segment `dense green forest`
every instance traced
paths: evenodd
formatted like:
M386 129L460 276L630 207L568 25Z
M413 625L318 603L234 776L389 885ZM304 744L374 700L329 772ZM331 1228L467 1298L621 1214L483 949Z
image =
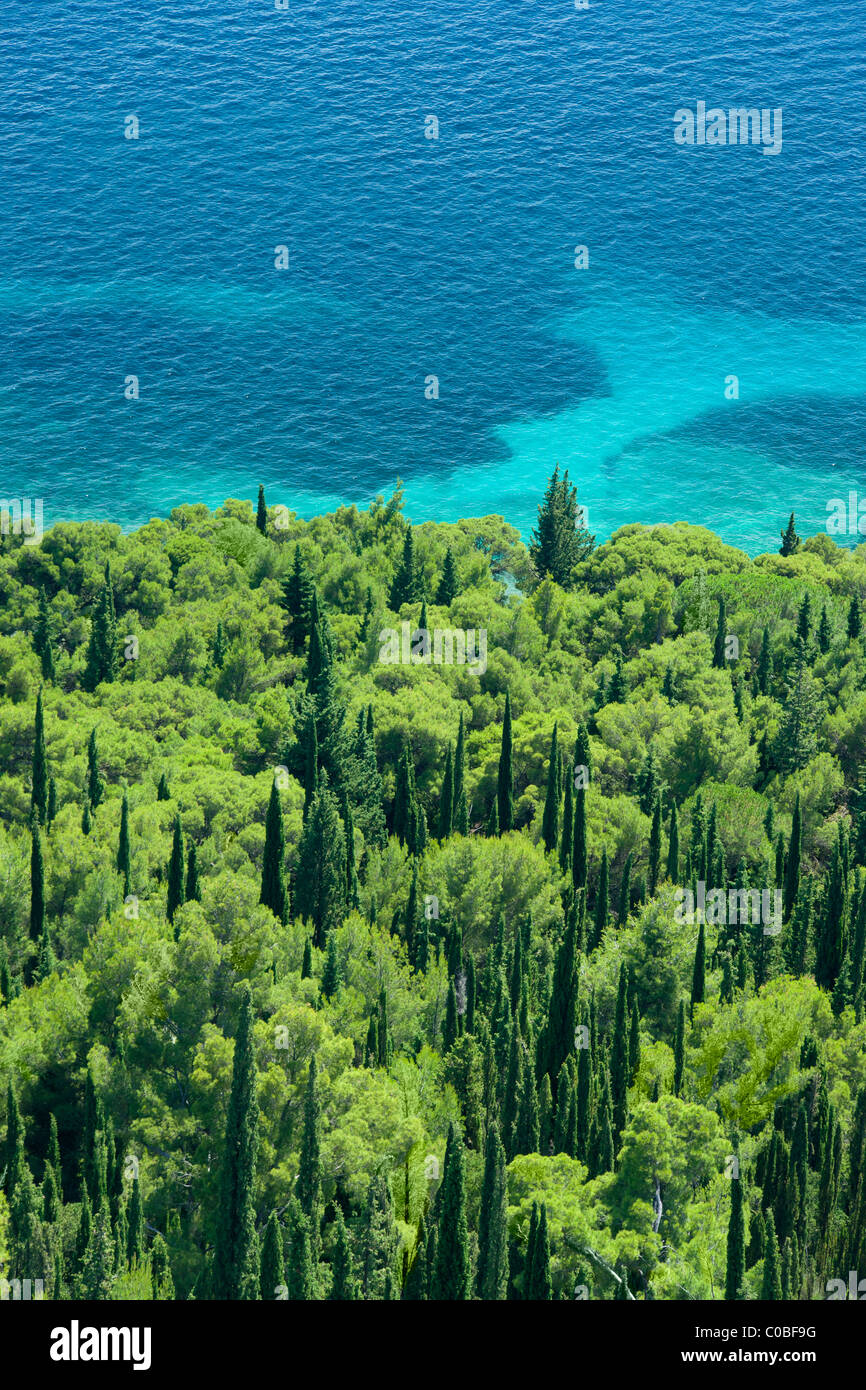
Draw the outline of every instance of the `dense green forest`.
M128 535L109 523L56 524L37 546L7 535L0 556L0 1276L41 1281L47 1299L825 1299L866 1266L866 790L859 786L866 742L866 545L846 551L824 534L800 541L792 517L778 549L755 559L690 525L626 526L601 545L586 532L568 476L550 479L530 546L500 517L410 526L400 496L304 522L284 508L186 505Z

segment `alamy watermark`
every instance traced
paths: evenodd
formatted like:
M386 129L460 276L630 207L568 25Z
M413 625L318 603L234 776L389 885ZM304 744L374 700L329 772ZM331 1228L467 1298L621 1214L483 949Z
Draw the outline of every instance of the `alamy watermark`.
M24 545L35 545L41 542L43 535L43 498L31 499L26 497L21 499L0 499L0 535L5 536L10 534L10 525L12 535L24 535Z
M714 107L708 108L703 100L697 102L694 113L690 108L679 108L674 115L674 139L676 144L689 146L762 145L764 155L778 155L782 148L782 108L751 108L739 107L726 110Z
M466 665L476 674L484 674L487 668L487 629L434 629L414 628L410 622L403 621L400 632L393 628L385 628L380 631L378 639L380 644L379 661L384 664L431 664Z
M678 923L692 924L697 921L712 925L763 924L764 935L775 936L782 931L783 898L782 889L744 889L730 888L727 892L720 888L707 890L706 883L701 880L696 883L696 894L689 888L676 888L678 903L673 916Z

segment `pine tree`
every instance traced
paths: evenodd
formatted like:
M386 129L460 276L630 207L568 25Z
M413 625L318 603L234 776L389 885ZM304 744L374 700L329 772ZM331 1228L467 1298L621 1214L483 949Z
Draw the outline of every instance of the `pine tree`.
M469 1250L464 1181L463 1144L452 1122L449 1126L441 1188L437 1194L438 1234L436 1263L433 1278L433 1297L437 1300L468 1300L471 1296Z
M404 604L416 602L421 598L421 579L415 558L413 529L410 524L406 529L401 560L394 576L389 594L389 606L394 612L398 612Z
M122 800L120 826L116 864L117 870L124 878L124 895L128 896L130 892L131 870L131 861L129 827L129 806L127 794L125 790Z
M780 533L782 542L779 553L785 557L796 554L799 550L802 542L796 532L795 525L795 517L792 511L787 527Z
M167 873L167 889L166 914L169 922L173 923L176 912L183 905L185 888L184 879L184 843L180 815L176 814L174 821L172 847Z
M542 836L547 852L555 852L559 842L559 811L561 795L561 762L558 747L558 724L554 722L549 755L547 784L542 826Z
M265 841L262 864L262 871L259 902L270 909L279 922L286 924L289 916L289 898L284 875L285 842L280 795L276 780L272 781L265 825Z
M256 527L262 535L267 535L267 524L268 520L264 489L262 485L259 485L258 490L256 521Z
M541 579L548 575L563 588L571 588L574 567L592 552L596 539L589 534L578 508L576 488L570 484L567 470L560 479L558 464L547 486L543 501L538 510L538 523L531 536L530 556L536 573Z
M213 1296L218 1299L254 1299L259 1269L253 1263L255 1232L255 1213L253 1196L258 1142L258 1110L256 1073L252 1034L253 1019L251 999L247 989L244 995L234 1050L232 1081L229 1103L213 1266Z
M435 599L436 605L449 606L458 592L458 583L456 567L450 544L446 550L443 565L443 569Z
M488 1128L485 1143L484 1164L478 1234L479 1246L477 1277L478 1298L486 1301L498 1301L506 1298L509 1272L507 1219L507 1182L505 1154L495 1119Z
M514 829L513 787L514 789L513 766L512 722L510 695L506 690L505 707L502 730L502 736L497 785L497 799L498 821L500 834Z
M96 730L92 729L89 740L88 749L87 796L92 810L96 809L104 799L105 785L101 775L99 764L99 753L96 736Z
M40 825L45 824L47 811L48 781L47 755L45 742L42 691L41 686L37 696L35 717L31 783L32 783L31 800L32 810Z

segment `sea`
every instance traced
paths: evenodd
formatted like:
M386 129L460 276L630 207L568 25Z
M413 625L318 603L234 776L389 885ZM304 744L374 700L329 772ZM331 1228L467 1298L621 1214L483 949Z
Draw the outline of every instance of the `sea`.
M42 498L46 526L65 519L104 518L131 529L181 503L265 496L305 517L404 488L406 513L416 522L499 514L529 537L549 474L566 468L600 541L628 522L696 522L752 554L775 548L791 510L803 537L825 529L835 499L866 495L866 5L835 0L653 0L441 0L413 5L385 0L4 0L0 26L0 487L4 498Z

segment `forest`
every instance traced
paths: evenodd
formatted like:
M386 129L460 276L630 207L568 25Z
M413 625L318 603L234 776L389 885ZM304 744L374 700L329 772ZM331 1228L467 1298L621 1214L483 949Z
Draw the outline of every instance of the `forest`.
M866 1267L866 782L866 545L846 549L825 533L801 539L792 515L773 551L753 558L693 524L625 525L603 544L589 533L571 481L557 469L547 483L529 545L502 516L411 525L400 492L307 521L265 500L184 505L128 534L109 522L59 522L34 546L4 535L0 568L0 1281L52 1300L819 1300L854 1296Z

